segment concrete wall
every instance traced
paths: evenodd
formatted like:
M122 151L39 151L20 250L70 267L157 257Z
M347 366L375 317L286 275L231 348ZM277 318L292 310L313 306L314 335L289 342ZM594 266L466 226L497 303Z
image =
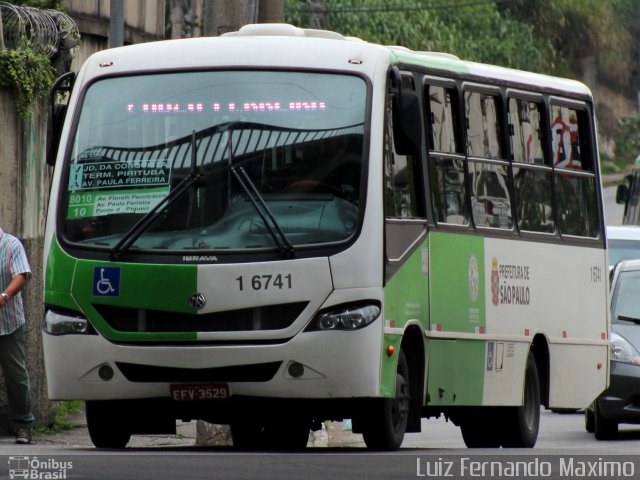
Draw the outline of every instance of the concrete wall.
M5 89L0 89L0 225L2 229L20 238L25 246L33 273L32 278L23 291L28 337L27 351L28 367L30 374L33 412L39 424L50 425L54 419L54 404L48 400L44 367L41 330L43 315L42 290L42 259L46 209L49 189L50 173L44 159L44 148L46 133L46 122L44 101L35 105L32 118L25 122L19 118L15 109L12 92ZM4 389L4 378L0 376L0 434L8 434L8 406Z
M125 44L140 43L164 38L165 21L164 6L164 0L124 0L124 7L125 29L124 36ZM63 4L68 13L77 24L82 35L88 35L107 38L109 33L110 1L106 0L91 1L81 0L65 0Z

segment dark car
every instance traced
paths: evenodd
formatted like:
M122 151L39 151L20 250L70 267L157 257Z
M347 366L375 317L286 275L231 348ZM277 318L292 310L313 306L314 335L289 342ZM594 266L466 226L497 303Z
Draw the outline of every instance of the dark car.
M585 428L599 440L611 438L617 434L619 423L640 424L640 259L622 261L616 264L611 273L611 316L610 385L585 411Z

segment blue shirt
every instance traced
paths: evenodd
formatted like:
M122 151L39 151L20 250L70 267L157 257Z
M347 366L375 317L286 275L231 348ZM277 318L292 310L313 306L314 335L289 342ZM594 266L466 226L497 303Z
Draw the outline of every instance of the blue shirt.
M28 279L31 275L31 271L23 244L15 237L6 233L0 227L0 293L4 292L13 278L18 275L22 274L26 274ZM7 303L0 309L0 335L7 335L12 333L25 324L25 317L22 297L20 291L16 295L9 299Z

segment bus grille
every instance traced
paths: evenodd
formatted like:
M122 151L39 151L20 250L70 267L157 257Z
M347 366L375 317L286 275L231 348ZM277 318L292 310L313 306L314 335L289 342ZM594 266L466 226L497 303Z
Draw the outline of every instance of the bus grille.
M297 319L309 302L297 302L297 303L274 305L253 308L233 310L198 315L172 312L139 309L97 304L93 305L104 320L113 329L120 332L226 332L272 330L278 330L287 328Z
M265 382L271 380L281 366L282 362L275 362L225 367L196 369L154 366L128 363L116 362L118 368L128 381L135 382L233 382Z

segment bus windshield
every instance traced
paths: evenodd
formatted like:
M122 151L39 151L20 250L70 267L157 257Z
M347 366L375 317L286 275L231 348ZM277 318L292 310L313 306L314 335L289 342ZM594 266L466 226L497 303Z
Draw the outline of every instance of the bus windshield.
M108 78L92 84L85 93L78 125L71 146L61 207L64 238L70 242L109 249L130 238L130 248L150 250L184 250L269 249L281 247L279 237L294 246L347 241L354 233L361 217L366 99L366 84L360 77L336 74L274 71L219 71L215 72L187 72ZM148 224L139 229L141 219Z

